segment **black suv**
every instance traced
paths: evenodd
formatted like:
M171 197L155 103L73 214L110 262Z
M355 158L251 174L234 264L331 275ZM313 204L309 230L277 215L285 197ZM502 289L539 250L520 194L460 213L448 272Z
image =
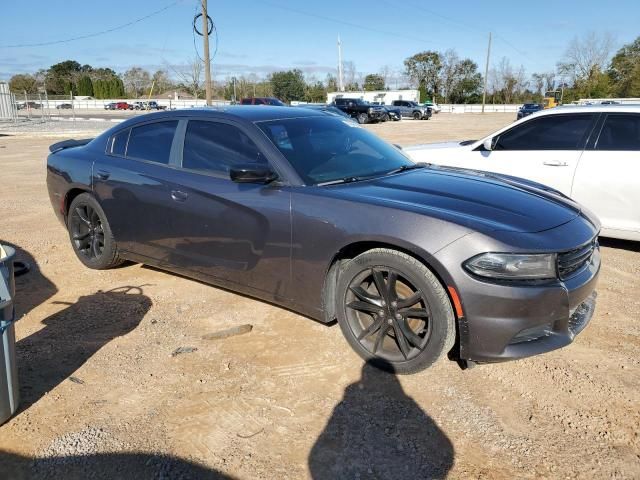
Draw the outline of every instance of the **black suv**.
M350 116L356 119L360 124L383 121L386 119L387 111L384 107L372 105L361 99L353 98L336 98L332 104Z

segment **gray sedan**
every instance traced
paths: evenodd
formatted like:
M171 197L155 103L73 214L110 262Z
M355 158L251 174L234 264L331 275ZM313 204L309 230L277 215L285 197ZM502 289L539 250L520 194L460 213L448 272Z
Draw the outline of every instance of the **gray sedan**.
M541 353L569 344L592 317L599 268L598 221L573 201L540 185L516 178L412 163L401 151L353 122L308 109L244 106L222 110L200 109L156 113L129 119L92 140L62 142L52 145L47 164L47 185L55 213L69 233L70 243L80 262L92 269L112 268L127 260L153 265L287 307L328 325L337 319L347 341L361 357L398 374L416 372L447 356L463 363L503 361Z

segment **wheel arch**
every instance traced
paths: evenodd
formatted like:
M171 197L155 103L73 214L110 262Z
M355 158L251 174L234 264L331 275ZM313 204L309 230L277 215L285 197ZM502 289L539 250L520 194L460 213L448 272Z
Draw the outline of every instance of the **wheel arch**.
M336 252L326 268L324 285L322 295L322 304L326 323L330 323L336 320L335 302L336 288L340 272L345 263L363 253L376 248L385 248L399 251L417 259L434 274L447 293L457 324L459 319L449 287L457 288L452 278L441 263L426 251L413 245L405 245L400 242L381 240L364 240L362 241L354 241L345 245Z
M68 218L68 214L70 206L74 199L81 194L86 193L93 194L89 188L73 187L67 191L64 197L63 204L63 212L65 221L65 225Z

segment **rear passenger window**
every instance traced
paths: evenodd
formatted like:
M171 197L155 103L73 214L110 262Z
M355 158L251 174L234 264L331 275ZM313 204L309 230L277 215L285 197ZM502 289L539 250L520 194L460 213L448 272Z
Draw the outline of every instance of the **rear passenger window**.
M266 163L266 159L262 156L254 143L246 134L236 127L229 124L207 121L190 120L186 129L183 152L182 168L217 174L227 175L231 167L238 164L251 163Z
M619 150L636 151L640 150L640 115L628 114L608 114L598 139L596 146L596 150Z
M574 150L582 148L582 142L587 131L591 126L594 116L593 114L578 114L574 115L564 114L553 114L526 122L500 135L494 150Z
M126 151L127 141L129 136L130 128L120 132L114 135L111 140L111 144L110 153L117 155L124 156Z
M165 164L169 163L171 147L178 121L164 121L144 125L137 127L132 127L126 151L126 156L129 157Z

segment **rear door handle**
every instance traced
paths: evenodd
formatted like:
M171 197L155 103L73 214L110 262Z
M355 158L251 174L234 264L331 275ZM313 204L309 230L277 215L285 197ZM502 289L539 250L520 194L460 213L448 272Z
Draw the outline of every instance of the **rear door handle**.
M109 172L105 170L99 170L96 172L96 176L100 179L103 180L107 180L110 176L110 172Z
M568 166L568 164L567 162L563 162L556 160L552 160L554 161L544 161L543 164L547 166Z
M174 201L183 202L187 200L188 196L188 194L184 192L177 190L172 190L171 193L171 197Z

